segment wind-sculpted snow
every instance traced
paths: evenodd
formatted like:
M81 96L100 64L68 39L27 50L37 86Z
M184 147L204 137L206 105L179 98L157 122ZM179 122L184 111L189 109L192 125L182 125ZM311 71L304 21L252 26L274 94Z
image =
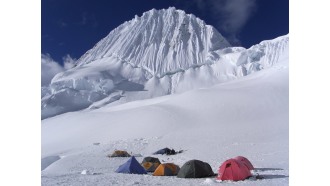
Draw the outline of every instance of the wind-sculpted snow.
M248 49L240 47L231 47L224 37L213 28L191 14L187 15L183 11L170 8L166 10L152 10L145 13L140 17L137 16L133 19L119 26L87 52L77 61L76 67L56 75L48 88L42 87L42 118L51 117L62 113L84 109L96 109L106 105L119 104L131 101L156 97L177 93L181 93L189 90L206 87L238 78L271 67L283 58L288 58L288 50L289 36L284 36L255 45Z
M271 67L283 58L288 58L289 42L289 36L287 35L285 36L279 37L273 40L265 41L263 41L259 44L253 46L247 50L242 52L240 56L237 61L237 66L241 67L242 71L243 72L247 74L267 68Z
M169 72L179 69L186 69L195 64L202 64L207 61L207 57L210 52L230 46L226 40L214 27L207 25L203 21L191 14L187 15L184 11L178 10L174 8L170 8L166 10L163 9L158 11L154 9L144 13L141 17L137 16L130 21L126 22L110 32L108 36L103 39L77 61L79 66L89 63L102 58L112 56L116 57L120 60L132 64L133 66L145 68L153 74L159 77Z

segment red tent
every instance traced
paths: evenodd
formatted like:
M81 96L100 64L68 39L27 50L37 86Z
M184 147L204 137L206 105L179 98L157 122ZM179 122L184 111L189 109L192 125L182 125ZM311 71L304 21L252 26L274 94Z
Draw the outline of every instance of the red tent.
M231 180L236 181L243 180L253 175L251 173L250 171L244 164L239 161L235 159L228 159L221 165L218 171L218 174L217 179L220 180Z
M249 170L254 170L254 167L250 161L246 158L242 156L238 156L233 159L235 159L242 162L245 166L246 165Z

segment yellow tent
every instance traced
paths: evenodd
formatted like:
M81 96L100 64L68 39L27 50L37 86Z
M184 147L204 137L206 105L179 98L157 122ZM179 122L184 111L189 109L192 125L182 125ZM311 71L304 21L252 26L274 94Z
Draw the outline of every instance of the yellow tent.
M172 163L166 163L164 164L160 164L157 168L153 174L153 176L173 176L177 175L180 169L179 166L176 165Z
M118 150L114 151L111 155L108 155L108 157L130 157L130 155L125 151Z

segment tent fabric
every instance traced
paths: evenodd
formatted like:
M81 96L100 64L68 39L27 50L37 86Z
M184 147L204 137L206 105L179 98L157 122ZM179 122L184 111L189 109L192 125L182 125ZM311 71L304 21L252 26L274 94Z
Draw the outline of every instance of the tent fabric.
M108 156L111 157L130 157L132 156L128 154L127 151L115 150L117 151L115 151L110 155Z
M145 169L148 172L154 172L156 169L161 163L158 158L150 157L145 157L142 162L141 164Z
M229 180L236 181L243 180L253 175L251 174L250 170L247 167L247 166L242 163L242 162L235 159L230 159L223 162L218 171L218 175L216 179L219 180Z
M115 171L118 173L135 174L147 174L147 172L145 170L139 163L135 158L133 155L127 162L119 166L119 168Z
M142 167L148 172L154 172L157 168L159 165L158 163L146 162L142 163L141 162Z
M177 175L180 169L180 167L179 166L172 163L167 163L159 165L153 174L153 176L173 176Z
M166 154L167 154L172 150L170 149L166 147L166 148L161 149L153 153L154 154L163 154L161 155Z
M147 156L149 157L145 157L142 162L143 163L148 162L157 163L161 164L160 160L158 158Z
M246 167L250 170L254 170L254 167L250 161L246 158L242 156L238 156L233 159L235 159L242 162L245 166L248 166Z
M208 163L198 160L190 160L183 165L178 173L177 177L182 178L200 178L214 176L214 172L213 172L211 167Z

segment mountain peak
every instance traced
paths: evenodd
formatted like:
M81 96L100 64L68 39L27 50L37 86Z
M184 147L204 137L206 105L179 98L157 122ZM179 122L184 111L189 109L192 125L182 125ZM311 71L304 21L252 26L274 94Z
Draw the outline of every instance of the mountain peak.
M78 66L90 63L98 59L116 56L120 60L138 67L144 67L154 75L161 76L169 72L188 68L193 65L206 63L207 58L210 52L230 46L226 39L213 27L205 24L205 22L197 18L191 14L187 14L183 11L170 7L171 8L158 10L153 9L143 13L141 17L136 16L131 20L121 25L112 31L103 39L77 61Z

